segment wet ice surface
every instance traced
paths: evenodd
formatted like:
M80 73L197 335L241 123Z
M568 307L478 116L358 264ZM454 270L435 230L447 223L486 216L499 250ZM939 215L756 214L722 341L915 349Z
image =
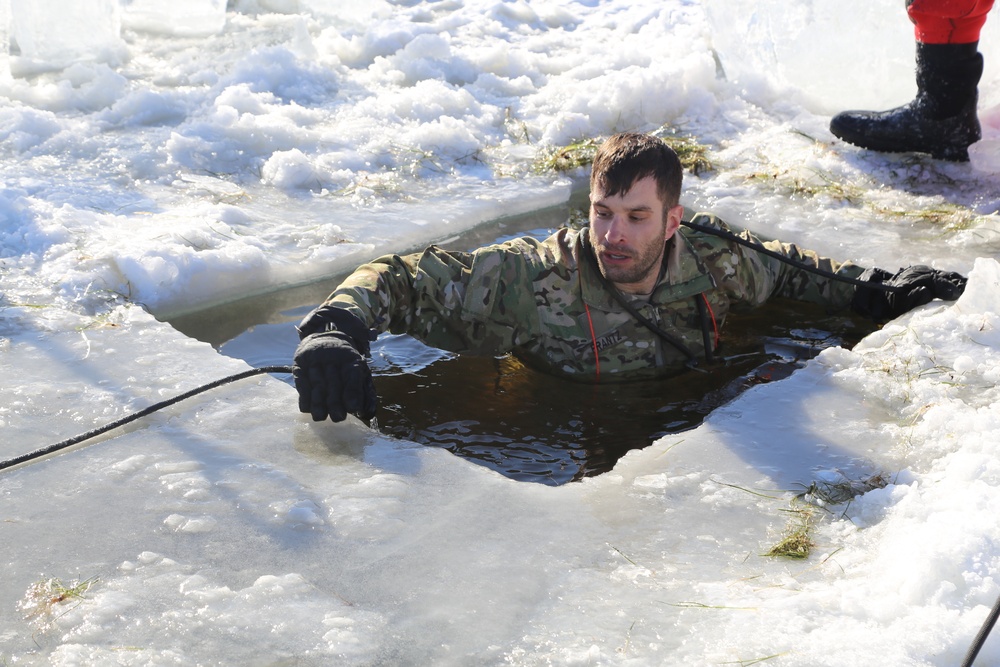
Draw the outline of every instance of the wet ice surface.
M839 105L888 107L912 96L907 22L900 7L885 6L873 21L855 21L871 3L837 5L851 30L818 30L808 21L831 8L750 3L368 3L245 1L233 3L219 34L191 36L140 31L123 11L120 37L102 38L69 66L46 64L33 55L25 32L1 82L0 220L0 455L18 455L101 424L203 383L248 367L162 322L185 313L340 273L376 255L444 241L492 219L564 204L583 175L536 174L531 160L547 148L623 129L652 130L666 123L707 143L715 170L687 178L685 205L843 259L884 266L921 262L971 273L970 289L956 305L932 304L863 339L852 351L833 345L785 379L753 386L694 428L625 455L611 471L559 486L519 482L443 449L373 432L357 422L317 425L297 413L295 392L278 376L243 380L157 413L113 435L30 465L0 472L4 577L0 583L0 657L9 664L299 663L304 664L721 664L763 660L775 665L957 664L998 593L998 379L997 150L1000 127L996 25L987 24L981 104L984 135L969 166L866 153L834 142L825 125ZM888 485L816 514L811 557L789 562L763 556L799 518L791 498L813 482L885 474ZM34 584L52 577L94 585L28 619L18 607ZM230 337L267 321L217 305ZM67 6L46 5L47 46L67 46L55 29ZM998 662L1000 650L992 637L979 661ZM844 100L843 81L854 81L859 97Z

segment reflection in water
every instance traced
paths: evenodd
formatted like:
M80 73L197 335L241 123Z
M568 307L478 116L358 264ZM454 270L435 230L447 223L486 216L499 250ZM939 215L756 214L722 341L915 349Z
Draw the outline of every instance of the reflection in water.
M645 447L661 436L695 428L711 411L733 399L752 385L782 378L827 346L852 344L869 330L850 318L827 316L815 307L792 302L770 305L750 315L730 318L721 355L731 360L706 372L691 371L665 380L597 385L570 382L525 366L512 356L493 358L452 355L433 350L406 336L384 337L373 346L374 370L381 403L376 426L384 433L448 450L515 479L555 485L608 471L629 450Z

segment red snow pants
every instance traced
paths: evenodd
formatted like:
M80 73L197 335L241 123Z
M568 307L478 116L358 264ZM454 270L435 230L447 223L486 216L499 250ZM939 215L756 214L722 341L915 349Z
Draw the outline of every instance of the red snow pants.
M906 6L908 15L915 26L915 37L918 42L929 44L965 44L979 41L980 32L986 20L986 16L993 4L994 0L907 0Z

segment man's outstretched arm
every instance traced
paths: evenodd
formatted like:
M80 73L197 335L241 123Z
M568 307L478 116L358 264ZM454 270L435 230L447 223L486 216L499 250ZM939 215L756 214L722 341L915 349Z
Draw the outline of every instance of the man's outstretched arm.
M530 318L533 302L530 290L508 290L509 286L529 279L523 257L536 251L534 244L514 241L469 253L448 251L432 246L421 253L403 256L387 255L358 268L322 304L306 316L298 327L301 340L295 356L296 384L300 397L300 409L318 420L342 421L350 413L368 419L374 415L377 399L366 359L370 342L381 332L407 333L429 345L456 352L499 354L512 350L519 332Z

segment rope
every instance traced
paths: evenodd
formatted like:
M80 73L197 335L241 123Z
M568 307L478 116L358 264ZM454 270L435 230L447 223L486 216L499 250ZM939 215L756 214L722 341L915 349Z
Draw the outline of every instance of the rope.
M866 281L839 274L794 260L778 252L768 249L761 244L751 241L725 230L688 221L682 220L681 224L693 230L719 237L744 246L801 270L808 272L833 280L851 284L857 287L861 287L888 292L900 291L902 287Z
M31 452L0 462L0 470L36 459L95 437L186 399L214 388L252 376L267 373L292 373L292 366L268 366L252 369L222 378L198 387L128 415L106 425Z
M973 664L980 650L984 644L993 627L1000 616L1000 599L998 599L984 623L977 634L973 643L970 647L962 663L962 667L972 667Z

